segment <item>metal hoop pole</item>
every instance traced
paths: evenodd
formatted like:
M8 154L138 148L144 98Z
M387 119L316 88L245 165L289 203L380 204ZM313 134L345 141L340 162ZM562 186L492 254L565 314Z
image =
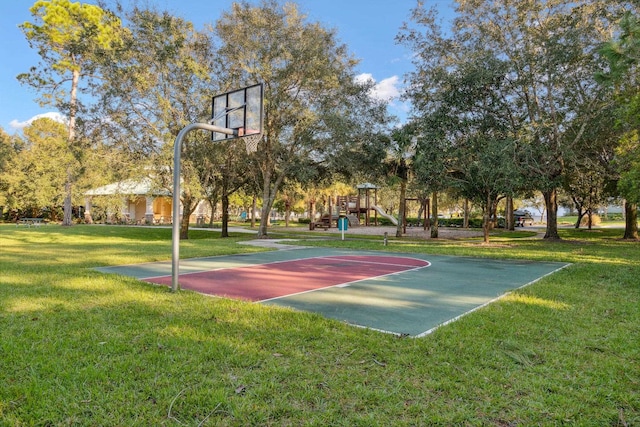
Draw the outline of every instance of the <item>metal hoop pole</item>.
M225 128L204 123L193 123L188 125L181 130L176 138L174 145L174 168L173 172L172 227L172 283L171 288L172 292L179 290L178 276L179 274L179 252L180 230L180 180L181 170L180 166L182 141L188 132L194 129L200 129L237 136L237 131L233 129Z

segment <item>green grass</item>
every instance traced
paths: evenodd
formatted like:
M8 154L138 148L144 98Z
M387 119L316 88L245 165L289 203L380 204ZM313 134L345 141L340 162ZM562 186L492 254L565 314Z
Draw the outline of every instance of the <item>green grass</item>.
M640 243L619 241L621 230L561 230L563 242L501 237L488 246L476 241L392 241L386 248L377 240L309 240L308 244L380 250L572 262L571 266L421 339L408 339L352 327L312 314L242 302L206 297L187 291L176 293L126 277L100 274L91 267L161 260L170 258L170 229L93 226L21 228L5 224L0 231L0 426L152 426L341 425L345 426L484 425L640 425ZM253 247L236 244L248 236L220 239L217 232L201 231L181 244L181 256L188 257L255 251Z

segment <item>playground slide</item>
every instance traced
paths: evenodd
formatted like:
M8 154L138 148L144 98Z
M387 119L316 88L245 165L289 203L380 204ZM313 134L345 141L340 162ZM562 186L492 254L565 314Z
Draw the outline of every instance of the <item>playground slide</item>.
M390 215L388 215L380 206L372 205L374 206L370 206L375 210L383 217L391 221L394 225L398 225L398 220L394 217Z

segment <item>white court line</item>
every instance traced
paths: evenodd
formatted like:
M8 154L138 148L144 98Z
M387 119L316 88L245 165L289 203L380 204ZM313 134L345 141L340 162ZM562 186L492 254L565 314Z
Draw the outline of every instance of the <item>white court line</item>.
M409 266L398 264L394 264L375 262L370 262L355 260L343 259L338 255L333 256L326 256L314 257L298 258L287 260L281 260L263 263L259 263L226 267L215 268L207 270L196 271L181 273L178 276L184 276L215 271L222 271L231 269L252 268L277 264L302 261L328 259L338 260L347 262L377 264L404 267L415 267L412 269L416 269L415 266ZM166 277L169 275L165 274L158 276L153 276L141 278L139 280L144 281ZM416 268L421 268L431 266L430 262L418 258L404 257L403 258L419 260L427 263L427 265L419 266ZM350 256L360 256L383 257L379 255L344 255L345 257ZM194 258L188 260L206 260L207 256L200 258ZM152 262L144 264L154 264Z
M369 276L369 277L352 281L308 290L280 296L258 301L255 302L260 303L291 297L322 290L332 288L342 288L347 287L353 284L369 280L374 280L385 277L404 273L417 270L431 266L431 262L422 260L427 263L427 265L410 268L403 270L385 274L377 276ZM392 266L404 267L408 267L410 266L396 265ZM377 263L383 265L393 265L391 264ZM317 257L320 258L332 258L330 257Z
M430 262L418 258L410 257L386 256L383 257L399 258L415 260L420 261L426 263L426 265L416 266L409 265L380 262L369 261L363 260L343 259L338 256L326 256L324 257L320 257L318 258L335 259L347 262L368 264L381 265L385 265L403 267L417 267L421 268L430 266ZM366 257L370 255L345 255L348 256L362 256ZM384 256L373 255L372 257L382 257Z

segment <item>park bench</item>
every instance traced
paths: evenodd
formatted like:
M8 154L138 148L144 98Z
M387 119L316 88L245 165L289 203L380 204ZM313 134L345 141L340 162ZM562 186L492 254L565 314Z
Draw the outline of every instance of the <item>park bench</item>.
M322 228L326 231L327 229L331 227L330 221L328 215L327 217L323 217L319 220L321 221L312 222L310 225L310 229L312 230L316 228Z
M16 226L21 226L19 225L25 226L30 228L32 226L36 227L45 224L43 218L21 218L16 222Z

